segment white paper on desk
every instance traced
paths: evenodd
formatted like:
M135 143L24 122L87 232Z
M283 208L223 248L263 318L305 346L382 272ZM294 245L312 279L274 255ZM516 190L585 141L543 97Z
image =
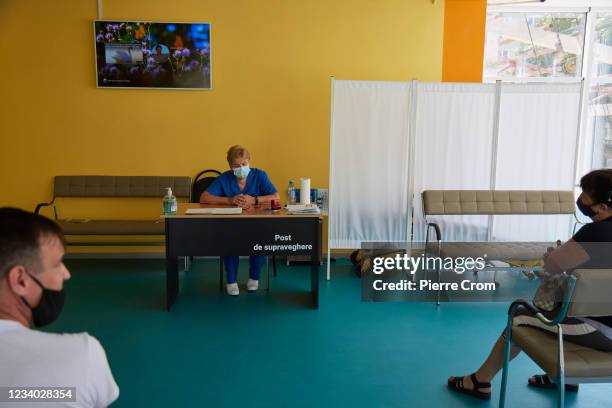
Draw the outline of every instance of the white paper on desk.
M287 205L287 210L289 214L320 214L320 209L314 204L297 204L295 205Z
M186 210L185 214L189 215L206 214L218 215L235 214L242 214L242 207L233 207L231 208L191 208Z

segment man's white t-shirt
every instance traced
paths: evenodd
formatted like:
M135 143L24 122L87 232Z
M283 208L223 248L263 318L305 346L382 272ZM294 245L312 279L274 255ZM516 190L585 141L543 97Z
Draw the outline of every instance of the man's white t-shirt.
M44 406L55 407L106 407L116 400L119 394L119 389L112 375L104 350L97 339L86 333L70 334L57 334L28 329L16 321L0 319L0 387L76 387L76 402L31 403L21 402L8 403L0 401L0 407L16 407L23 408L31 406L38 407Z

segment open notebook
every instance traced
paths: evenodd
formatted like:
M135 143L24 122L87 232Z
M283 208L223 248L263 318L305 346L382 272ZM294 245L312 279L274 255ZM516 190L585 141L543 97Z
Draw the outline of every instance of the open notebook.
M231 207L229 208L190 208L186 210L185 214L191 215L202 214L211 214L215 215L230 214L242 214L242 207Z

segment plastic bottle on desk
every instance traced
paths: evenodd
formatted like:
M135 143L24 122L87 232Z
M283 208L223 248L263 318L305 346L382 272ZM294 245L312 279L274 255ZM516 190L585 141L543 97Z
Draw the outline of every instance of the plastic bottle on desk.
M295 204L296 202L296 191L295 186L293 180L289 180L288 188L287 193L287 204Z
M173 215L177 214L177 200L175 196L174 196L172 192L171 187L168 187L166 196L164 196L163 201L163 215Z

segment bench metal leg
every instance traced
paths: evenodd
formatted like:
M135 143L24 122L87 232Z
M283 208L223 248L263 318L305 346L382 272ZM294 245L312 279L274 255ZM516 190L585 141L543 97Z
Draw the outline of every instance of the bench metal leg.
M437 277L438 285L437 296L437 300L436 305L439 306L440 304L441 288L440 290L441 274L441 268L438 267L437 270Z

